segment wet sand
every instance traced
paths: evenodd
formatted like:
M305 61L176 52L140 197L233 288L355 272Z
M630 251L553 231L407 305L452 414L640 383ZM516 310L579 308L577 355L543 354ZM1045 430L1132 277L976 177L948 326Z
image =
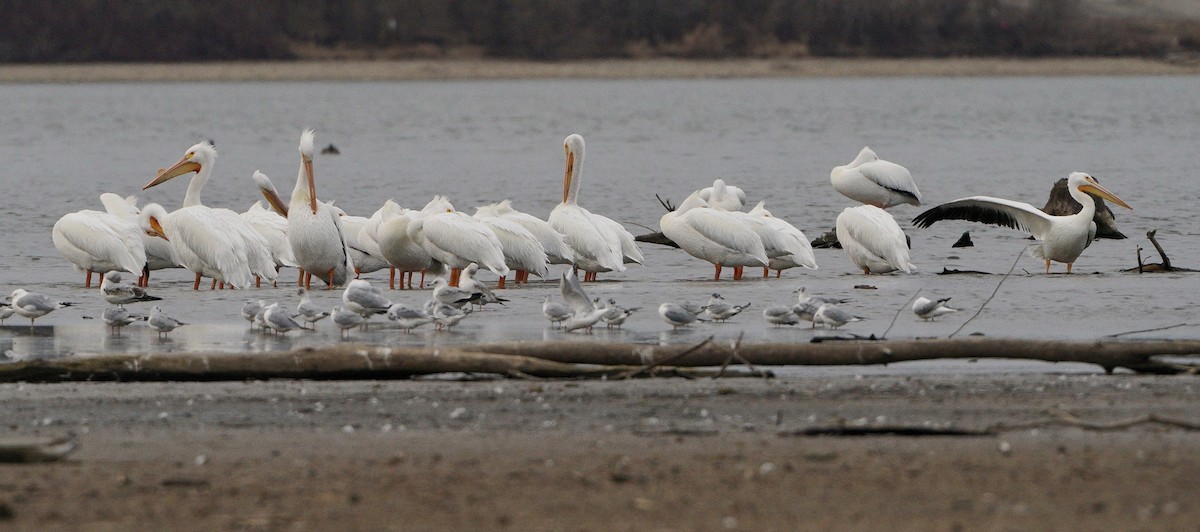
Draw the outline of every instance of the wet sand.
M0 466L0 527L114 530L148 525L159 529L509 529L513 530L1074 529L1193 528L1200 510L1189 498L1200 486L1200 437L1183 429L1147 423L1104 432L1057 424L1050 412L1059 409L1093 422L1119 421L1151 413L1197 421L1195 377L1035 374L798 377L772 380L510 381L283 382L0 385L0 425L7 436L77 435L81 447L67 462ZM794 436L796 430L843 423L999 430L987 436Z
M473 59L467 60L367 60L150 64L0 64L0 82L55 83L118 82L255 81L304 81L327 80L356 81L574 78L581 79L730 78L791 77L930 76L1067 76L1090 75L1188 75L1200 73L1200 60L1185 58L1170 60L1134 58L1058 58L1036 59L993 58L899 59L854 59L805 58L797 59L686 60L666 59L545 62Z

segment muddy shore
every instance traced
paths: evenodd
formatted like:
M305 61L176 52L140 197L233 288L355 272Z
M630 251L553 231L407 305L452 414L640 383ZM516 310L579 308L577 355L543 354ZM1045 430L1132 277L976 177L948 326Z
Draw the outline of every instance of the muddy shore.
M1200 436L1185 428L1145 422L1102 432L1062 422L1063 411L1091 423L1121 421L1152 414L1197 422L1195 377L1082 374L998 374L983 375L883 375L800 376L777 379L595 381L431 380L375 382L93 383L0 385L0 425L6 438L74 434L81 447L64 462L0 466L0 528L119 530L137 525L163 529L509 529L513 530L1074 529L1188 529L1196 524L1200 510L1189 498L1200 486ZM992 429L991 435L958 436L796 436L798 430L844 426Z

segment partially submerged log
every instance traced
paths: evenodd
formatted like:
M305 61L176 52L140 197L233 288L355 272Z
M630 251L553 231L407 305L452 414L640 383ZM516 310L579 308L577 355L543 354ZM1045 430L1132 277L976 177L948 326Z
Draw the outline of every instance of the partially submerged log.
M517 342L446 348L392 348L381 346L352 345L274 353L220 354L113 355L24 361L0 365L0 381L50 382L96 380L169 381L208 381L286 378L305 379L395 379L435 373L478 373L517 377L562 378L607 378L637 374L669 360L669 365L656 368L657 372L685 376L705 376L709 374L688 374L687 368L713 368L725 365L733 355L744 363L759 366L835 365L873 365L932 359L1017 359L1098 364L1108 372L1119 367L1141 372L1178 373L1194 369L1158 360L1161 355L1200 355L1200 340L1152 341L1081 341L970 338L920 340L742 344L712 342L700 347L558 341L552 342Z
M1198 271L1192 269L1172 266L1168 257L1156 238L1156 233L1157 229L1147 231L1146 235L1162 259L1162 263L1153 263L1147 264L1143 263L1141 252L1142 248L1139 245L1136 250L1138 266L1121 271L1128 272L1148 273L1165 272L1193 272Z

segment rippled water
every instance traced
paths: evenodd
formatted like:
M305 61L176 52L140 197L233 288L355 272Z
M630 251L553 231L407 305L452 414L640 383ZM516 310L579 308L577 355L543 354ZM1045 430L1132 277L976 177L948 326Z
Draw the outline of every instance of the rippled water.
M555 81L0 85L0 179L4 193L0 200L0 292L21 286L80 304L42 318L33 335L22 318L11 319L0 331L0 349L15 357L118 351L281 349L338 342L330 324L322 322L323 331L275 339L249 333L237 310L249 297L295 303L290 288L193 293L185 271L158 272L151 289L170 313L192 323L160 341L146 327L131 326L120 339L108 336L98 318L105 304L50 244L51 226L64 212L98 208L100 192L134 193L199 139L213 138L221 154L204 202L241 211L257 199L249 176L257 168L272 176L285 194L295 181L299 130L315 127L319 147L333 142L343 153L316 158L318 193L354 214L369 215L386 197L419 208L435 193L446 193L460 210L507 197L520 209L545 217L561 197L564 136L577 131L588 140L580 204L623 222L636 235L655 228L662 211L653 194L678 199L719 177L742 187L812 238L831 228L838 212L852 204L829 186L828 170L851 160L863 144L910 169L930 205L980 193L1043 204L1053 181L1075 170L1090 172L1137 209L1117 212L1119 226L1131 240L1095 242L1076 263L1076 275L1041 275L1039 261L1026 255L983 312L960 334L1050 338L1090 338L1117 332L1189 324L1140 336L1196 337L1200 298L1194 274L1138 275L1118 272L1135 264L1135 246L1151 249L1143 234L1155 227L1174 264L1200 268L1200 222L1195 204L1200 188L1192 163L1200 143L1200 79L1191 77L1084 77L1080 78L955 78L656 81ZM847 307L867 320L846 327L846 332L881 334L913 293L948 296L966 311L932 323L917 322L909 311L900 312L889 338L944 336L960 326L993 293L1001 275L934 275L946 267L1004 274L1027 242L1019 232L963 222L943 222L927 230L911 230L907 222L921 210L903 205L892 211L911 236L918 275L861 276L840 250L817 250L820 271L786 270L782 279L710 282L711 267L676 250L643 244L648 266L603 276L591 293L644 309L619 332L601 331L583 339L690 343L712 334L729 339L744 331L749 341L805 341L810 329L771 329L761 320L761 307L792 301L791 290L804 283L815 293L854 298ZM470 318L451 334L422 331L408 336L381 323L355 339L416 344L573 337L547 329L540 315L541 297L558 289L548 284L504 291L511 303ZM714 291L755 306L732 322L670 332L653 312L660 302L673 299L705 300ZM180 203L187 181L182 178L141 195L172 208ZM970 229L977 247L954 250L949 244ZM426 295L394 291L395 299L418 304ZM332 306L338 295L321 293L316 301ZM366 277L386 284L385 271Z

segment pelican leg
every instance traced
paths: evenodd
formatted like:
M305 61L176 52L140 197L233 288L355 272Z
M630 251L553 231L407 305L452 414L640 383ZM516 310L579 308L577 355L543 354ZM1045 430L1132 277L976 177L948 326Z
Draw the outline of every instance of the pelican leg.
M734 269L734 280L741 280L743 275L743 267L741 266L736 266Z
M396 269L393 267L389 267L389 289L394 291L395 287L395 281ZM402 281L403 283L403 276Z
M1072 273L1073 263L1067 263L1067 272L1068 274Z
M769 278L769 267L763 267L763 278Z
M1045 259L1045 273L1050 273L1050 269L1051 263L1050 259Z
M505 287L506 280L506 276L501 276L498 281L497 285L497 289L504 289Z
M328 279L327 290L332 290L334 287L334 276L335 268L331 268L328 272Z
M303 282L300 284L308 290L311 289L311 275L307 272L302 272Z
M715 270L714 281L719 281L722 269L722 265L718 263L714 264Z
M255 285L256 289L261 287L261 277L257 275L255 277Z
M198 290L200 284L201 278L201 277L200 273L195 273L195 278L193 288L193 290Z
M298 268L298 272L299 276L298 281L298 286L304 286L305 274L305 272L303 268Z
M461 269L455 268L451 268L451 274L449 285L453 287L458 287L460 278Z
M93 272L89 270L86 273L85 284L85 288L90 288L91 285Z
M144 287L148 287L148 284L150 275L149 271L148 264L143 267L142 273L142 277L139 278L139 286Z

